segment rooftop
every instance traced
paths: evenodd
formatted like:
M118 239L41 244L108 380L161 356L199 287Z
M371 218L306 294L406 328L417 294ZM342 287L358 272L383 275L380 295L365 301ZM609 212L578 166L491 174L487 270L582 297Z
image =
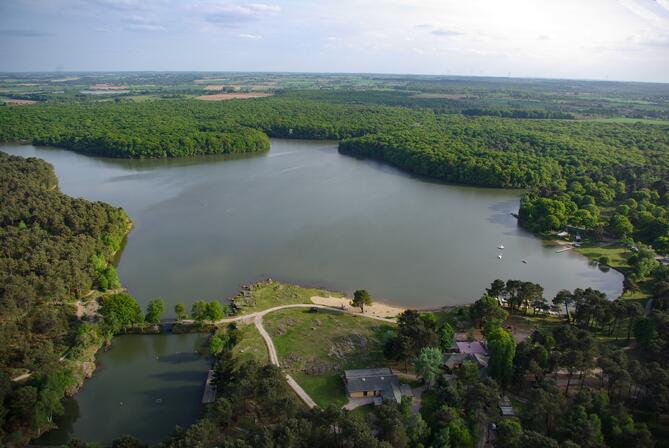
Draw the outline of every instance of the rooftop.
M487 351L481 342L476 341L470 342L462 342L458 341L456 344L460 353L473 354L486 354Z
M345 378L346 388L349 395L358 392L372 392L377 391L381 392L383 399L401 402L402 393L399 378L394 374L390 368L375 368L373 369L359 369L345 370L344 374Z
M443 364L450 369L453 369L461 364L466 361L472 362L476 364L480 367L487 368L488 366L488 361L489 357L484 354L474 353L476 354L468 353L445 353L443 359Z

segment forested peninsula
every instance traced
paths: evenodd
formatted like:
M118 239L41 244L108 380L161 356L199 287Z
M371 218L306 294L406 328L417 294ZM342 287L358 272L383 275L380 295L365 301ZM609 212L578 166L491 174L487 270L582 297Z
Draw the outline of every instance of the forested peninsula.
M94 290L102 291L118 288L119 282L110 260L121 247L131 223L124 211L104 203L72 198L59 191L53 167L41 159L16 157L0 152L0 351L0 446L20 445L54 426L53 417L63 412L61 399L77 390L94 368L94 354L110 334L111 329L91 325L76 318L80 299Z
M333 101L332 95L294 92L289 95L257 99L220 102L204 102L193 100L164 100L147 102L51 103L18 108L0 107L0 142L22 141L40 145L55 145L86 153L118 157L146 158L191 156L205 154L264 151L269 147L268 137L340 140L339 151L345 154L381 160L411 173L451 182L490 187L524 188L528 190L522 200L519 215L521 225L538 232L558 230L570 225L602 237L627 238L649 244L659 253L669 253L669 181L669 126L635 123L601 123L592 121L479 117L440 113L435 109Z

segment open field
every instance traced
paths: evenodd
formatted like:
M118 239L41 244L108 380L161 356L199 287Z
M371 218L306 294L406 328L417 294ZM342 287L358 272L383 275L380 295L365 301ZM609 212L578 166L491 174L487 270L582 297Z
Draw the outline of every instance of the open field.
M597 244L594 245L590 244L583 244L583 245L574 249L575 251L580 253L593 260L599 260L600 257L604 256L608 257L610 261L608 265L613 268L624 270L630 268L630 267L627 261L629 254L628 250L624 247L620 245L606 245L608 246Z
M321 310L315 313L304 310L281 310L264 317L264 325L271 336L278 353L281 364L320 406L332 404L340 406L346 402L341 375L344 369L355 368L384 367L389 365L383 354L383 343L386 335L391 328L389 324L375 320L338 312Z
M31 100L20 99L8 98L0 98L0 103L5 103L15 105L28 105L37 103L37 101Z
M247 99L265 97L272 96L272 93L250 92L246 93L238 92L233 93L223 93L208 95L203 95L195 97L199 100L210 101L219 101L235 99Z
M90 90L111 90L109 91L118 90L126 90L130 87L127 85L115 85L104 83L100 84L95 84L91 86L90 85Z
M296 285L286 284L270 280L262 282L256 283L250 286L247 295L241 294L233 298L233 302L239 310L240 314L248 314L278 306L292 304L312 304L311 297L316 296L340 296L339 294L330 292L315 288L304 288Z

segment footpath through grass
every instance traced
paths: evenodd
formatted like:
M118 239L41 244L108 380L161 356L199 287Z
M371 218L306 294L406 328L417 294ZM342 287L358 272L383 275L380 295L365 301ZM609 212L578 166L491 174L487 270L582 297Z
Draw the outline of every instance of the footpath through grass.
M250 285L246 288L237 296L232 299L234 306L239 310L239 314L248 314L282 305L295 304L310 304L313 296L327 296L341 297L341 294L327 291L316 288L306 288L290 284L285 284L272 280L268 280Z
M389 361L383 356L383 343L388 332L392 329L392 325L381 321L333 311L323 310L316 312L300 309L288 309L271 313L264 317L264 325L274 342L282 367L287 370L319 406L325 407L331 404L342 406L347 401L341 376L344 369L355 368L369 368L389 366Z

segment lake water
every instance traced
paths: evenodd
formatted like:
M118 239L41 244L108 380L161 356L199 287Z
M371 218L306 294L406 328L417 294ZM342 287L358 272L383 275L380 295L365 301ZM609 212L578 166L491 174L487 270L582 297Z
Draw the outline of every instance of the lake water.
M518 210L520 192L448 185L408 176L386 165L340 155L332 142L273 140L269 153L230 157L223 156L175 160L131 160L90 157L54 148L9 145L0 148L11 154L40 157L54 164L62 192L123 207L136 224L120 257L117 269L122 282L143 306L153 297L164 297L169 311L179 301L189 306L194 300L231 297L240 285L269 276L285 281L349 291L365 288L382 301L406 306L423 307L468 303L478 299L492 280L512 278L542 283L549 298L562 288L595 287L615 298L622 290L622 276L615 271L602 272L583 257L571 252L561 253L518 227L511 213ZM170 435L177 423L185 427L197 418L207 364L193 353L197 335L163 335L159 336L124 336L115 339L112 351L97 356L101 367L68 405L61 429L43 437L43 443L61 443L69 437L102 442L129 433L153 443Z
M269 276L280 280L341 290L368 289L377 300L416 308L468 303L478 299L492 280L511 278L542 283L549 299L560 289L592 286L614 297L622 292L622 275L615 271L602 272L581 255L570 252L557 254L555 249L518 227L512 213L518 210L520 191L447 185L416 178L380 163L339 155L334 142L273 140L269 153L238 157L210 157L182 160L133 160L90 157L65 150L27 146L5 146L0 149L12 154L41 157L54 165L62 192L123 207L135 223L117 267L121 281L143 305L156 296L164 298L169 312L178 301L189 305L197 299L225 299L239 290L239 285Z
M37 443L48 445L62 445L72 438L106 444L125 434L130 434L150 443L156 443L164 439L174 431L176 425L187 427L195 421L200 413L203 390L209 363L195 351L196 345L204 340L207 336L194 334L176 335L127 335L114 338L111 350L97 355L98 368L92 378L86 381L83 389L72 399L65 400L66 415L56 421L60 428L44 435Z

